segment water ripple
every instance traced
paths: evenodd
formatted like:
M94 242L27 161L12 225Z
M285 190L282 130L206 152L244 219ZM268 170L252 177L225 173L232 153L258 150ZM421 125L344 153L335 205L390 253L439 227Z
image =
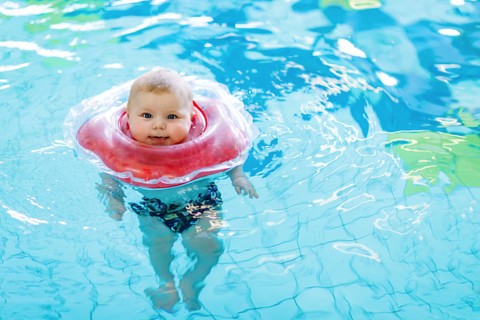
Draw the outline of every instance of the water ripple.
M0 14L17 17L20 16L30 16L44 14L49 13L55 11L51 7L51 5L30 5L22 8L19 4L12 2L8 1L0 5Z
M4 204L0 202L0 205L6 212L12 218L18 220L18 221L27 223L32 225L47 224L48 224L48 221L40 219L30 217L25 214L22 213L10 208Z
M45 49L41 47L37 44L32 42L20 41L0 41L0 47L18 49L24 51L35 51L38 55L48 57L55 57L62 58L67 60L71 60L75 58L75 53L63 50L49 49Z
M379 255L374 250L363 244L357 243L346 243L338 242L333 244L333 248L343 253L360 256L363 257L374 260L378 262L381 262Z

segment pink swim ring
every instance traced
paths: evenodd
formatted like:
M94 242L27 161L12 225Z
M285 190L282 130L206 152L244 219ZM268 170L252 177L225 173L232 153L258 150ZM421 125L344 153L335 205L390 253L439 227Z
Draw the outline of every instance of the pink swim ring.
M145 188L168 188L182 185L201 178L230 170L244 162L257 132L251 117L244 109L243 103L229 93L225 86L211 81L186 78L192 88L193 94L194 117L187 140L179 144L168 146L153 146L134 141L129 132L125 109L131 82L126 83L85 101L71 109L65 121L67 145L75 149L78 155L87 159L101 170L129 184Z

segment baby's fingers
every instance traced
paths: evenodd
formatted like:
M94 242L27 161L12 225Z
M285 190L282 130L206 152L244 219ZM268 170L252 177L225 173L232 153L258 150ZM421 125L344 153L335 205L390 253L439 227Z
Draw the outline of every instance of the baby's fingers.
M253 187L252 190L251 188L249 192L249 196L250 198L254 198L258 199L259 197L258 193L257 192Z
M121 221L123 217L123 213L115 212L116 213L111 213L109 216L113 219L117 221Z
M237 186L239 185L235 186L236 193L239 195L242 193L242 189L241 186Z

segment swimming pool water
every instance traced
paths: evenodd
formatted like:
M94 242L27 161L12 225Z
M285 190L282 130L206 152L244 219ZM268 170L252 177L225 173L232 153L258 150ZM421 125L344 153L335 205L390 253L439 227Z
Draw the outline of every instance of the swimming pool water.
M411 319L475 319L480 309L478 264L480 257L479 225L480 149L480 81L479 2L466 0L382 1L301 0L257 1L118 1L8 1L0 4L0 111L0 319ZM94 186L100 180L94 167L76 158L63 139L63 121L72 105L123 83L158 65L223 83L245 103L260 131L245 168L262 197L256 201L236 196L227 179L217 182L224 196L225 224L221 234L226 250L208 277L200 299L203 309L190 313L182 307L175 316L153 308L143 290L158 284L135 217L128 213L120 223L109 218L103 211ZM188 268L188 259L180 244L176 245L175 273Z

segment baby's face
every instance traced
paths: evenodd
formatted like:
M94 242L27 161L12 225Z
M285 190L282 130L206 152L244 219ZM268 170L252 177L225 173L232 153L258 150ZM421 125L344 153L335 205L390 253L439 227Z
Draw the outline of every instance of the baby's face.
M150 145L157 145L164 146L177 144L183 141L187 136L191 126L192 112L192 105L186 106L182 105L180 100L173 94L169 92L159 93L141 92L136 95L127 109L128 122L132 136L135 140Z

